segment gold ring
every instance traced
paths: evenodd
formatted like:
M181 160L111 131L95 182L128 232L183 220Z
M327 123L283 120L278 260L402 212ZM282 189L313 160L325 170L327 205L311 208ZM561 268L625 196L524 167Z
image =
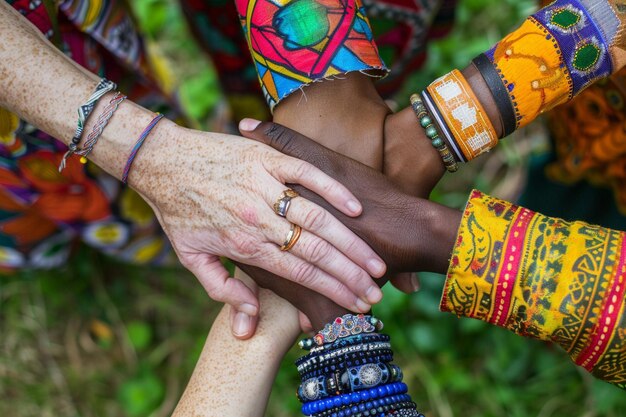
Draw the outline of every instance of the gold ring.
M300 237L302 229L299 225L292 223L290 230L283 244L280 248L281 251L289 251L297 242Z
M276 214L282 217L286 217L288 209L289 209L292 199L299 196L299 193L291 189L286 189L281 195L281 197L274 203L273 207Z

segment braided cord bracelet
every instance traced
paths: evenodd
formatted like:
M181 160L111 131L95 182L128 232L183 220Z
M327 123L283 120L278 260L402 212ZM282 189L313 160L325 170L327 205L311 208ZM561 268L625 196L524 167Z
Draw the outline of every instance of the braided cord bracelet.
M125 165L122 176L122 181L125 185L128 179L129 173L135 158L139 150L150 133L158 123L165 115L158 113L144 130L139 137L132 150Z
M88 136L82 149L75 150L75 154L82 156L81 157L80 162L84 164L87 162L87 157L92 151L106 126L119 106L127 97L121 93L118 92L114 98L109 103L100 115L92 131Z
M64 155L59 166L59 172L61 172L66 166L68 158L78 150L78 145L82 137L85 123L91 114L99 99L107 93L118 86L114 83L106 79L102 78L89 98L85 103L78 108L78 118L77 127L71 142L68 146L68 150Z

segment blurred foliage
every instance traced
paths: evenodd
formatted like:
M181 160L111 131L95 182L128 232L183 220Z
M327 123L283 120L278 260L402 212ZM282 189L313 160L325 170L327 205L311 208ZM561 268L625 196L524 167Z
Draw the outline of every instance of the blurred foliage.
M23 273L0 279L0 415L5 417L88 416L169 416L190 376L219 305L211 302L193 276L179 269L157 269L121 264L82 246L70 264L61 270ZM544 343L523 339L478 321L462 319L438 311L442 277L423 273L421 291L409 297L391 288L385 288L385 300L374 312L382 318L393 341L396 363L402 366L412 394L421 411L430 417L614 417L626 415L626 394L579 371L561 350ZM213 67L192 40L174 0L132 0L137 18L152 44L173 64L180 100L193 122L204 127L221 99ZM426 67L406 87L412 91L452 68L463 66L474 56L488 47L535 9L533 0L463 0L458 8L457 25L448 38L431 43ZM471 186L498 191L498 196L515 196L523 183L524 157L544 146L540 127L523 131L515 140L505 141L497 152L451 180L444 181L434 194L438 201L461 207ZM294 392L298 379L292 363L302 353L294 348L287 356L277 378L266 415L275 417L300 416Z

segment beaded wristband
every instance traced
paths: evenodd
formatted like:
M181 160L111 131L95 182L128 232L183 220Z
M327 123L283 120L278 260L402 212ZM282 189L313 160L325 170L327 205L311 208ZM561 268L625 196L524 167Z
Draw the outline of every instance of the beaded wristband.
M433 103L443 118L443 122L440 127L445 126L445 131L450 132L452 141L458 145L465 161L470 161L482 153L496 146L498 141L497 135L494 128L483 107L475 95L469 84L461 72L455 69L451 72L437 79L427 87L427 92Z
M376 318L372 316L361 314L354 315L352 314L347 314L341 317L337 317L332 323L329 323L312 338L300 340L299 345L301 348L306 350L310 349L315 345L321 346L328 343L331 343L338 339L344 338L363 333L370 333L382 330L384 326L382 322Z
M345 417L370 417L373 415L393 417L397 417L399 410L405 410L411 414L405 414L403 415L414 416L420 416L420 413L415 410L415 403L412 402L409 395L395 395L387 398L359 403L349 406L342 406L311 415L314 417L338 417L342 415Z
M350 354L346 354L340 357L333 358L314 365L305 365L300 373L303 381L311 377L315 377L329 374L329 373L342 371L347 368L373 362L384 362L388 363L393 361L393 352L389 349L383 349L385 350L375 351L357 352Z
M394 396L405 394L408 390L407 385L401 382L397 382L380 386L356 393L344 394L335 397L331 399L326 399L309 402L303 404L302 409L303 414L310 415L342 406L348 406L375 399L389 399L390 404Z
M149 124L144 130L139 137L133 148L125 165L122 177L122 182L126 185L130 170L130 169L139 150L143 144L145 140L153 129L164 116L163 114L157 114L152 120Z
M456 172L458 169L458 165L454 157L450 151L444 140L439 137L439 133L434 124L433 115L429 113L422 100L417 94L413 94L410 98L411 106L420 124L424 129L427 137L430 139L433 146L439 153L448 172ZM461 157L458 158L462 161Z
M98 118L96 123L92 131L88 136L82 149L77 149L74 153L81 156L80 162L84 164L87 162L87 157L92 151L106 126L119 106L127 97L121 93L118 92L110 101Z
M347 353L367 351L372 351L392 348L389 342L375 342L373 343L365 343L361 345L357 345L343 348L330 352L322 357L322 359L318 359L315 357L311 358L307 358L307 361L302 363L298 366L298 370L305 367L308 364L314 364L319 361L324 360L330 359L336 357L340 357Z
M301 383L297 392L298 397L301 402L312 401L325 398L332 394L338 394L354 392L372 388L378 385L401 381L403 377L401 369L396 365L380 362L375 362L349 368L343 372L336 372L328 376L311 377Z
M78 150L78 145L82 137L84 127L85 123L91 114L99 99L108 92L116 88L116 84L106 79L102 78L89 98L85 103L78 108L78 116L77 127L71 142L68 146L68 150L64 155L59 166L59 172L61 172L65 167L69 157Z
M319 354L340 348L360 344L366 342L371 342L382 341L389 342L391 338L387 335L376 333L365 333L363 334L355 335L336 340L332 343L320 346L316 346L310 349L310 354Z

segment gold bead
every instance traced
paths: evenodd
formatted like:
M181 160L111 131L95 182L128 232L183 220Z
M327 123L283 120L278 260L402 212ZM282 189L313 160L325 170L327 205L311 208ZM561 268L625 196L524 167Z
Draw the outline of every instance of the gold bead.
M88 161L86 157L82 156L80 159L80 161L82 164L86 164Z

